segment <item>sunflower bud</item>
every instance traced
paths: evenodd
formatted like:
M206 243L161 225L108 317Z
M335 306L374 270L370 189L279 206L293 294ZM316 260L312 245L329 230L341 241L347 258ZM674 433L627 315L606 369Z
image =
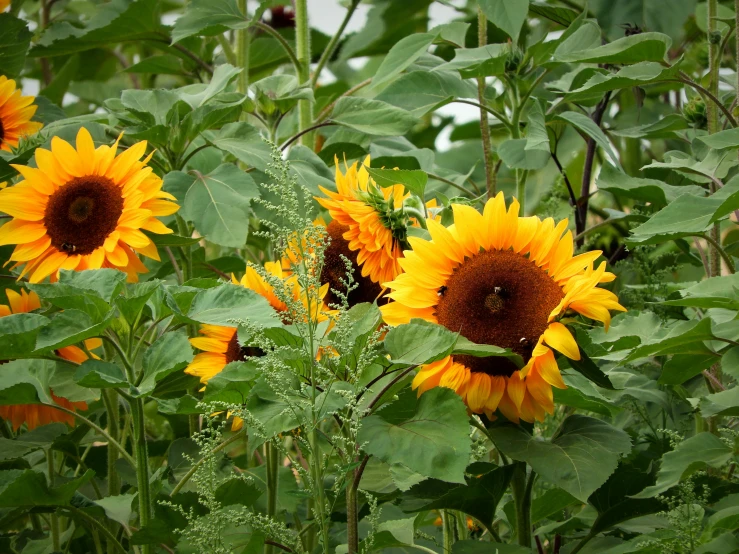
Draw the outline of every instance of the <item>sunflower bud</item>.
M524 58L524 54L523 50L513 43L509 43L509 47L508 52L505 63L505 71L511 73L517 71L522 62Z
M689 101L683 108L683 114L687 121L697 128L704 128L707 122L705 101L701 97L696 96Z
M708 39L710 43L716 45L716 44L720 44L722 37L721 32L716 30L712 31L708 34Z

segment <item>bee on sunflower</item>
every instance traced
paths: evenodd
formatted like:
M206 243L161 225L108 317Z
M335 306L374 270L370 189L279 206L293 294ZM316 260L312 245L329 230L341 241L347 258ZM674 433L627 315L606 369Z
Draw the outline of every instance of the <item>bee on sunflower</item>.
M55 422L60 422L73 426L75 421L74 416L50 406L36 404L0 405L0 418L10 422L15 432L25 423L28 430L32 430L40 426ZM27 313L40 308L41 304L38 296L33 290L29 293L23 289L19 293L10 289L6 289L8 304L0 305L0 317L6 317L14 314ZM85 351L73 344L59 349L55 352L61 357L79 364L90 358ZM87 404L83 402L75 402L56 396L51 390L51 396L55 404L68 410L75 411L87 411ZM88 351L99 347L103 342L99 339L89 339L84 343Z
M16 244L10 259L18 267L23 266L20 277L28 274L30 283L38 282L50 276L55 281L60 269L73 270L114 268L127 272L130 281L136 281L138 273L148 272L136 253L156 260L160 259L155 245L143 231L159 234L172 233L157 217L174 214L179 208L173 196L161 190L162 181L147 164L152 154L143 159L147 146L146 141L138 142L117 156L119 138L112 147L103 145L96 148L89 132L81 127L76 138L76 147L55 136L51 142L51 150L37 148L35 152L36 168L14 165L23 178L17 185L0 190L0 210L13 218L0 228L0 245Z
M31 121L37 110L37 106L33 104L35 98L31 96L23 96L20 90L16 88L16 82L0 74L0 150L10 151L17 147L21 138L37 133L44 126L39 122ZM3 6L2 0L0 0L0 13L8 6Z
M442 325L476 343L492 345L509 349L521 356L525 364L520 370L510 359L499 357L450 356L423 366L411 384L420 394L434 387L441 386L453 389L463 398L471 412L491 416L498 410L510 421L540 421L554 409L552 387L565 388L554 354L558 352L573 360L581 359L580 351L573 334L558 320L568 309L609 326L611 310L625 311L614 294L597 286L616 277L605 270L605 262L596 268L592 265L602 252L592 251L574 256L573 234L567 230L567 219L556 224L551 218L542 221L537 217L519 217L519 204L515 199L507 211L503 193L487 201L482 214L470 206L452 205L454 224L447 228L432 220L427 221L431 240L409 237L410 247L399 260L404 272L387 284L392 302L380 308L386 324L397 325L419 318Z
M346 277L346 269L341 254L350 260L355 270L354 278L358 286L351 299L352 303L372 301L382 293L382 284L395 278L402 270L398 261L407 242L408 215L403 211L403 202L407 198L402 185L380 188L366 171L371 161L369 155L360 167L356 161L342 173L336 158L336 180L337 192L330 191L323 187L319 187L325 196L315 198L327 210L333 219L328 225L326 231L331 240L325 252L322 282L329 283L331 289L340 290L344 288L340 281Z

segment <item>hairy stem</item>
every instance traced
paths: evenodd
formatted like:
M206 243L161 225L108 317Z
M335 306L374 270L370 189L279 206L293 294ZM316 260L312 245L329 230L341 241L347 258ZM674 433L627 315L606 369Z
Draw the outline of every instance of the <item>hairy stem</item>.
M53 549L55 552L60 550L59 518L55 510L51 515L51 520L50 527ZM46 452L49 488L53 489L55 485L55 480L54 457L53 452L50 447Z
M148 526L151 520L151 495L150 491L148 454L146 441L143 399L136 398L131 405L134 423L134 439L136 459L137 460L136 469L139 506L139 524L141 528ZM151 554L153 547L149 544L144 544L142 550L143 554Z
M278 480L278 464L279 458L278 451L270 441L265 444L265 449L267 489L267 514L270 518L274 518L276 511L276 507ZM273 545L270 545L265 542L264 554L272 554L274 551Z
M238 78L238 91L246 95L249 83L249 76L248 72L249 68L250 34L250 30L247 26L247 28L236 30L236 64L242 70ZM238 7L245 19L248 17L248 11L247 0L238 0Z
M295 0L295 7L296 37L296 52L299 65L298 82L305 83L309 82L310 76L311 47L310 42L310 32L308 18L307 0ZM303 131L309 128L313 123L312 103L308 100L303 99L298 102L299 118L299 131ZM313 149L313 133L305 133L301 138L301 144Z
M526 464L518 462L511 483L512 492L516 511L516 534L519 545L530 548L532 539L531 528L531 486L527 483Z
M107 428L109 435L117 440L120 438L119 421L119 404L118 399L114 391L110 390L103 390L102 394L106 409L107 424ZM109 441L107 449L107 468L108 496L118 496L120 489L120 482L117 471L116 464L118 457L118 449ZM107 539L107 550L108 554L113 554L116 549L115 543ZM117 525L115 522L111 521L109 525L111 532L115 532Z

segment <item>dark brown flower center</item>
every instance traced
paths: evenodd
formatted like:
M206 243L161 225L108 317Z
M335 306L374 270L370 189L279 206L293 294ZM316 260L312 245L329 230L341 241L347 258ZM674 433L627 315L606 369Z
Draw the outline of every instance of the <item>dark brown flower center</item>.
M350 292L348 299L350 306L365 302L373 302L380 296L382 289L379 284L374 282L368 277L363 277L357 259L358 253L349 249L348 241L342 236L349 228L340 224L336 221L332 221L327 227L327 231L330 242L324 253L324 263L321 275L321 283L329 283L329 291L326 295L325 301L328 305L341 303L334 290L346 293L346 287L342 282L347 280L347 269L346 264L342 256L350 260L353 270L352 276L354 281L358 286Z
M0 146L2 145L5 135L5 130L3 124L2 118L0 118Z
M493 345L510 349L528 361L539 338L547 328L549 314L560 302L564 295L561 288L541 269L528 259L511 251L484 251L471 258L467 258L454 272L440 292L436 312L440 324L476 343ZM482 372L491 375L511 376L516 369L513 363L502 357L491 357L455 356L455 360L470 368L474 372Z
M121 192L121 188L105 177L99 176L87 176L73 179L60 188L49 198L43 219L52 244L57 250L70 254L87 255L103 245L106 239L115 229L123 209L124 202Z
M228 344L228 347L226 353L226 364L237 361L243 361L248 357L254 357L261 356L264 354L262 350L256 347L241 346L238 341L238 333L234 333L234 335Z

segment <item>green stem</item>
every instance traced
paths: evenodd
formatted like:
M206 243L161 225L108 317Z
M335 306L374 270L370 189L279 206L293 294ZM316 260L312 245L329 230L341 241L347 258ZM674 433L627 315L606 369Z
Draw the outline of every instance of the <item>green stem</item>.
M249 64L250 38L250 32L249 28L236 30L236 66L242 69L238 79L238 91L246 95L249 83ZM246 20L248 16L248 11L247 0L238 0L238 8Z
M300 74L300 62L295 52L290 45L280 33L270 26L258 21L250 23L250 26L256 27L270 35L278 41L290 59L297 73Z
M347 532L348 554L357 554L359 550L358 517L357 490L354 485L355 471L353 470L347 474L346 498L347 508Z
M134 459L121 445L99 426L80 414L72 410L53 404L42 404L42 405L62 411L78 419L96 431L107 439L109 443L114 445L123 458L124 458L130 463L132 467L136 467L136 463Z
M60 550L60 545L59 522L57 514L55 510L51 515L51 520L50 527L52 539L53 550L56 552ZM52 450L48 449L46 452L49 488L53 489L55 485L55 479L54 458Z
M321 455L319 443L318 424L314 416L314 426L311 435L311 467L312 479L314 486L315 503L314 507L319 524L319 528L322 536L322 547L324 554L329 554L330 550L328 530L325 514L325 494L323 482L323 475L321 469Z
M310 65L311 57L310 32L308 18L307 0L295 0L295 7L296 37L296 53L299 66L298 81L301 83L308 83L310 78ZM308 99L299 100L298 106L299 112L299 131L303 131L311 126L313 121L312 104ZM301 144L313 149L313 133L307 133L301 137Z
M329 42L319 60L314 71L311 81L311 85L314 89L321 72L333 55L338 45L338 42L343 34L345 29L361 0L352 0L352 1L348 8L344 18L338 29Z
M526 183L528 175L528 170L516 170L517 199L520 205L520 212L522 216L525 215L526 191Z
M116 394L110 390L103 390L102 395L106 408L109 436L118 440L120 436L119 433L119 403ZM120 482L118 476L116 464L118 457L118 449L109 441L107 449L107 466L108 496L118 496L120 489ZM112 541L107 540L107 550L108 554L112 554L115 550L115 546ZM115 522L111 521L109 523L112 533L117 528Z
M719 44L712 40L712 36L716 30L716 20L718 9L718 0L707 0L707 29L709 48L709 81L708 88L711 95L718 98L720 56L718 50ZM720 242L720 226L717 222L710 231L711 241L714 246L710 254L710 261L711 277L720 276L721 272L720 247L716 247ZM707 119L707 130L710 135L720 131L719 116L717 106L711 103L706 103ZM710 183L710 193L715 193L717 189L715 183Z
M115 550L123 554L128 554L127 552L115 537L100 521L75 507L69 505L60 508L85 521L93 530L97 529L109 540L114 544Z
M730 255L722 248L714 235L715 226L710 232L710 235L701 235L712 247L712 252L717 253L726 264L731 274L735 274L735 267ZM720 275L720 260L718 273L709 276L716 276Z
M477 78L478 101L480 105L480 121L481 137L484 156L483 155L486 178L487 199L492 198L496 193L496 185L494 177L494 164L490 134L490 127L488 119L488 112L484 109L485 101L484 95L486 83L484 75ZM487 19L481 8L478 5L478 47L484 47L487 43Z
M581 550L595 535L591 533L590 533L584 537L579 541L575 547L569 554L575 554Z
M149 478L149 468L145 429L144 407L142 399L136 398L131 405L134 423L134 436L135 450L137 462L136 469L139 506L139 524L140 528L145 528L150 524L151 518L151 496ZM152 548L150 544L145 544L142 550L143 554L151 554Z
M519 545L530 548L532 539L531 532L531 486L533 483L533 476L530 483L527 483L526 467L525 463L517 462L511 484L516 514L516 533Z
M222 49L228 63L234 66L238 66L238 62L237 57L227 37L223 34L216 36L218 42Z
M278 480L277 481L278 462L279 458L278 451L270 441L265 444L265 455L267 486L267 516L274 519L276 512L276 507ZM273 546L265 543L264 554L272 554L274 550Z
M456 530L455 531L454 517L449 510L442 510L441 513L443 529L443 554L451 554L455 540Z

